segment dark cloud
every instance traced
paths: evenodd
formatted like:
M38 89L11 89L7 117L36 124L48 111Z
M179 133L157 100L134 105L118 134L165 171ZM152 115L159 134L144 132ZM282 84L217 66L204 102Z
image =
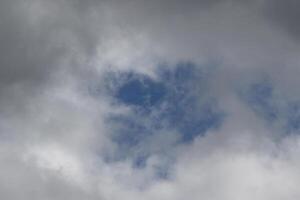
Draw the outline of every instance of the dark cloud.
M279 26L283 29L285 30L298 40L300 36L300 24L299 20L300 16L300 2L296 0L287 0L283 1L279 0L267 0L265 3L265 8L267 17L275 24Z
M6 1L1 1L1 31L0 35L1 51L0 55L1 57L1 84L7 84L33 82L38 85L49 78L51 74L59 71L61 67L67 67L68 62L73 62L76 60L73 56L77 53L81 53L82 57L92 54L96 46L97 42L98 34L91 23L89 22L93 20L91 16L91 8L99 4L95 2L90 6L90 1L85 4L74 1L54 1L50 2L41 0L35 1Z

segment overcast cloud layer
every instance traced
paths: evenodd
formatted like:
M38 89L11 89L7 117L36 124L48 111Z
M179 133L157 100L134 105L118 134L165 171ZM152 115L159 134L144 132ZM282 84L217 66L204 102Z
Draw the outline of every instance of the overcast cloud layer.
M9 200L141 200L254 200L300 200L300 78L300 2L295 0L129 0L0 0L0 199Z

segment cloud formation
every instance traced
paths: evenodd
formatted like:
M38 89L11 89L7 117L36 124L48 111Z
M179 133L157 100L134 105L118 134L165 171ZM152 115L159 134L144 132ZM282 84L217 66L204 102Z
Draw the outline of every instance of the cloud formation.
M223 200L230 199L295 200L300 198L300 193L297 187L300 183L300 160L298 155L300 150L299 124L300 120L299 63L299 5L298 1L260 0L249 1L225 0L190 0L186 1L172 0L155 1L137 0L113 1L99 0L53 0L1 0L0 6L0 198L13 200L46 199L56 200L65 199L111 200L118 199L152 199L167 200L198 199Z

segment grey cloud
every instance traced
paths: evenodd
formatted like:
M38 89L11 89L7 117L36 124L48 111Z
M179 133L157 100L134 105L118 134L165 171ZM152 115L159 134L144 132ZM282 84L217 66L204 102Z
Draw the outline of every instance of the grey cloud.
M6 199L22 200L37 199L55 199L59 200L68 199L99 199L99 197L93 196L87 193L80 188L62 180L57 174L50 171L44 170L27 165L17 160L13 160L13 158L9 158L5 160L1 160L1 174L2 180L0 184L1 198Z
M129 0L124 1L36 0L1 0L0 5L0 174L0 198L5 199L118 199L190 199L270 199L275 198L293 200L298 198L299 172L299 136L295 135L283 137L278 141L279 129L266 126L236 94L237 89L257 81L265 75L269 77L276 91L281 91L287 100L299 99L299 45L293 40L299 36L298 13L299 2L290 0L280 1L190 0L186 1L172 0L159 1ZM115 129L104 121L112 113L129 114L132 108L114 104L110 96L101 90L107 83L106 72L115 73L123 70L155 76L157 65L165 62L171 65L181 60L194 62L200 67L209 68L208 93L220 100L220 106L229 114L221 128L196 139L193 143L172 148L170 153L176 157L172 167L174 172L169 180L156 180L153 175L155 166L159 166L160 158L151 155L145 169L133 169L129 160L112 163L104 163L106 153L114 150L114 144L107 136ZM174 138L169 139L170 130L162 130L164 138L158 137L148 138L152 148L168 147ZM93 96L88 91L88 86L99 87L101 91Z
M286 31L298 40L300 36L300 26L299 22L300 14L300 2L296 0L288 0L284 1L276 0L269 0L267 1L266 1L264 6L266 15L272 22L273 23L279 26L284 30Z
M93 20L91 14L91 5L86 8L76 5L80 3L65 1L33 1L1 1L1 33L0 37L1 45L1 80L2 84L9 83L15 83L21 81L35 81L39 82L44 81L51 76L53 72L58 71L62 64L67 59L74 59L74 54L81 52L83 57L86 54L92 53L93 49L97 43L97 39L101 33L94 29L94 25L89 22ZM97 22L101 22L101 18L96 15Z

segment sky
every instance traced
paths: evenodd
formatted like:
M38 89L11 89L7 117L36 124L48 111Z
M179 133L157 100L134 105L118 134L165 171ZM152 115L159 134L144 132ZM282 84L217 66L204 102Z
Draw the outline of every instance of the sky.
M293 0L86 0L0 0L0 199L17 200L197 200L300 200L300 78L300 1Z

